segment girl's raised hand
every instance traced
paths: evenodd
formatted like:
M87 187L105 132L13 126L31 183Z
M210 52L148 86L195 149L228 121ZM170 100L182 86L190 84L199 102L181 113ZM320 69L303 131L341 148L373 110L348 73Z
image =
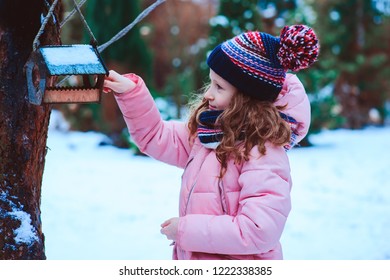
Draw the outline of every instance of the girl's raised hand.
M121 75L115 71L114 70L110 70L109 72L109 76L105 78L103 90L106 93L112 91L113 91L120 94L126 92L130 91L135 88L136 84L134 82L127 78Z

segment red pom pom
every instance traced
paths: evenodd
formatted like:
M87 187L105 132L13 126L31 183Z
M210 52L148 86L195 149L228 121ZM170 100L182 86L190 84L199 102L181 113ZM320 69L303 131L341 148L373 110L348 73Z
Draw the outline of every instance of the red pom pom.
M307 68L316 61L319 53L319 44L318 39L316 35L312 29L304 25L285 26L281 32L280 39L280 48L277 55L279 59L282 66L287 70L297 71L301 69Z

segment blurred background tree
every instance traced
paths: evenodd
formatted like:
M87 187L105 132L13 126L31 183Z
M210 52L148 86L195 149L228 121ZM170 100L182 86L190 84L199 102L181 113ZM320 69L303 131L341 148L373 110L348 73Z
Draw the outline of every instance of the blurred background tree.
M302 70L295 73L302 82L305 88L311 102L311 110L312 120L310 129L307 137L302 140L300 146L307 146L311 144L308 141L310 134L318 132L325 127L330 129L340 127L344 119L339 113L340 107L339 103L335 98L333 94L332 81L336 80L337 74L333 68L326 72L322 66L324 53L328 47L323 44L322 25L312 0L291 0L287 1L281 0L260 0L259 5L263 23L266 32L278 36L281 30L285 25L302 24L313 27L319 37L321 47L318 61L311 66L309 70Z
M171 112L165 112L166 118L181 118L183 106L188 102L188 94L194 91L197 87L195 74L198 68L197 61L199 54L206 44L210 27L208 21L215 13L216 1L203 1L201 0L195 1L169 0L159 7L158 10L145 19L144 24L150 24L152 31L146 38L154 54L154 80L159 94L164 97L167 104L173 104ZM152 4L154 0L143 1L148 5Z
M246 31L261 30L262 28L262 24L260 14L258 8L258 1L256 0L233 1L229 0L220 0L218 14L210 20L211 30L209 38L210 50L220 43L241 33Z
M196 63L197 67L194 71L194 84L196 88L201 88L208 79L209 71L206 61L207 56L210 51L219 44L245 31L252 30L261 29L261 18L257 7L258 1L256 0L235 1L227 0L221 0L218 4L218 9L215 16L208 19L210 30L207 38L205 38L203 47L198 51L196 58Z
M383 124L386 115L385 108L386 102L389 98L390 85L389 81L390 73L390 62L389 58L390 42L390 29L389 14L386 15L386 10L380 10L379 1L384 5L385 1L357 0L342 1L329 0L325 1L312 1L312 5L318 15L315 27L321 39L322 50L319 65L319 71L315 76L315 90L319 92L328 85L332 85L332 92L334 97L340 105L334 113L340 114L344 119L341 127L356 129L372 124ZM387 1L387 13L390 7L389 1Z

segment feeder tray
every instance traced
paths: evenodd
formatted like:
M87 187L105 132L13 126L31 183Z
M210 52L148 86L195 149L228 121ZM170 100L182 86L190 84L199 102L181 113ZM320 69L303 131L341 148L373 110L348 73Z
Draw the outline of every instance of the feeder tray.
M47 46L39 47L36 51L32 53L26 64L26 71L29 101L32 104L40 105L43 103L100 103L102 91L103 90L104 76L109 74L95 46L89 45L61 45L59 46ZM72 79L67 80L68 84L72 83L72 85L62 86L57 84L59 77L67 79L69 75ZM39 75L39 78L35 75Z

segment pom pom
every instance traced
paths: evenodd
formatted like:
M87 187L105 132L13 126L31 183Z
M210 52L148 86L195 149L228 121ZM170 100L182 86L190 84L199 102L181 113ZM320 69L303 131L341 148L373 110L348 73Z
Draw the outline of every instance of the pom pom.
M307 68L316 61L319 53L319 44L318 39L316 35L312 29L304 25L285 26L281 32L280 39L280 48L277 55L282 66L287 70L298 71Z

